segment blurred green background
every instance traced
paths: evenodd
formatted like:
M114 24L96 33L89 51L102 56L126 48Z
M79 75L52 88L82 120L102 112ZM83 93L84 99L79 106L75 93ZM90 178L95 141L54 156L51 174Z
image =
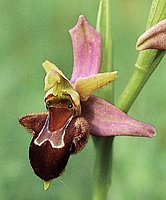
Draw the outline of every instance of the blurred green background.
M31 135L18 125L18 117L26 113L38 112L45 111L43 100L44 94L43 90L45 73L41 66L42 62L48 59L58 65L69 78L71 74L73 59L71 42L68 30L75 25L80 14L84 14L92 25L95 26L96 22L99 0L32 0L5 0L0 0L0 58L1 63L0 72L0 113L1 117L0 130L1 137L0 142L0 200L28 200L37 199L44 200L48 199L63 200L90 200L91 196L94 158L94 150L93 143L91 138L83 151L78 154L71 157L63 175L53 181L48 191L44 191L42 181L36 176L32 172L28 159L28 147L31 140ZM141 121L153 124L157 130L157 136L151 139L146 138L120 137L116 137L114 144L113 172L112 185L110 190L108 199L119 200L151 200L166 199L166 98L166 80L165 76L166 72L166 60L165 57L143 90L130 110L129 115ZM139 0L113 0L111 10L114 51L114 67L118 72L118 78L115 83L116 91L116 102L132 74L135 61L138 53L135 49L136 41L138 37L145 29L148 13L151 5L151 1Z

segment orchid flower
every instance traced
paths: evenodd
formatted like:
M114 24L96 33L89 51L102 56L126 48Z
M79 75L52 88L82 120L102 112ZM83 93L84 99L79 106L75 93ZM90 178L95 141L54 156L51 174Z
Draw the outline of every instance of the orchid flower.
M156 24L146 31L139 37L136 45L136 49L139 50L153 49L166 50L166 19L164 19Z
M74 65L71 80L68 80L60 69L55 65L49 61L44 61L43 66L46 72L44 92L46 92L44 99L48 112L24 115L20 118L19 122L23 126L33 135L29 150L29 157L31 165L36 175L44 180L44 189L48 188L52 179L56 178L62 174L71 154L79 152L85 145L88 139L89 133L96 136L103 136L101 137L122 135L151 137L155 135L155 130L153 126L138 121L132 118L113 105L103 99L92 95L94 91L108 84L117 78L117 71L111 72L99 73L101 58L101 36L88 22L84 16L80 16L76 26L69 31L72 39L74 55Z

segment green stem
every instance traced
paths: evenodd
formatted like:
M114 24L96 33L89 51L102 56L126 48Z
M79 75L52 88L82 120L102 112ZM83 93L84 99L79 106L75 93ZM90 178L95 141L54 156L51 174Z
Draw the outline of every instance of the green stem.
M93 200L106 200L107 196L108 190L111 184L112 159L112 146L114 137L109 137L105 138L101 137L93 137L93 138L95 149L96 154L94 166L93 183ZM101 72L110 71L112 71L113 66L112 63L112 47L111 32L110 11L110 0L101 0L100 3L97 22L97 29L100 33L102 37L102 55ZM113 103L114 99L114 88L113 84L111 84L107 86L98 91L97 91L96 95L108 101Z
M157 50L146 50L139 53L135 66L135 69L133 75L125 89L119 99L117 106L118 107L122 110L127 113L130 108L140 92L149 78L160 62L163 57L165 53L165 51ZM148 29L155 24L160 21L166 18L166 1L164 0L152 0L152 5L150 10L146 29Z
M95 146L96 156L94 168L93 187L93 200L106 200L107 198L108 189L110 188L111 182L112 156L112 146L114 137L103 138L93 137L94 142Z
M127 113L130 108L142 89L150 77L153 72L156 68L163 57L165 53L165 51L152 50L148 50L140 53L137 60L137 61L135 65L135 69L133 75L130 80L125 89L120 97L118 102L116 106L120 108L122 110ZM155 55L151 57L150 54L155 54ZM147 59L150 58L152 59Z
M101 0L100 2L97 21L96 28L100 33L102 37L102 58L100 72L104 72L109 71L107 72L113 71L112 52L112 47L111 28L110 7L110 0ZM101 97L106 100L113 103L114 99L114 84L112 83L104 87L96 92L96 95Z

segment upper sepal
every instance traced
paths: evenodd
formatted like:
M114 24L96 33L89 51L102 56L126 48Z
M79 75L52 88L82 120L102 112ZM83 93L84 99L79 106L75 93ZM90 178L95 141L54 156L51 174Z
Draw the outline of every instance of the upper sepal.
M80 15L77 23L69 32L71 36L73 47L74 59L73 74L72 72L71 82L73 83L79 78L87 77L98 73L100 69L101 55L101 37L100 33L96 31L94 27L91 26L83 15Z

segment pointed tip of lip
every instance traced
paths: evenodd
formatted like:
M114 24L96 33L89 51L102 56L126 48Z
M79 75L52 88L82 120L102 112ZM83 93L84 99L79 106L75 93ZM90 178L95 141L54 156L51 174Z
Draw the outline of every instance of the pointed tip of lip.
M44 188L45 192L49 187L51 182L51 180L47 181L44 181Z

